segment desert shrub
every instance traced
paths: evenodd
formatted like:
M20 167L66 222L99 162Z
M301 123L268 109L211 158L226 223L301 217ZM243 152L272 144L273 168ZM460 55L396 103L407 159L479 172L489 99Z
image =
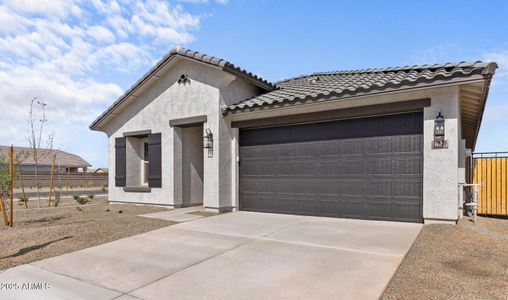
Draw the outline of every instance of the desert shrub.
M78 204L83 205L88 203L90 201L85 197L83 197L79 196L78 199L75 199Z
M88 197L88 198L91 202L94 198L96 196L93 194L89 194Z
M57 207L58 206L61 199L61 195L60 191L55 191L55 197L53 201L55 207Z
M78 194L74 194L73 197L73 199L77 201L81 196Z

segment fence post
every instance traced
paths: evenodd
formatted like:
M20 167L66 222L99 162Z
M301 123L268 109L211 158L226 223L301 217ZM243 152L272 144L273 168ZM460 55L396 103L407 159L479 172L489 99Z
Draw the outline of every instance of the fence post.
M56 155L54 155L53 158L50 171L50 184L48 200L48 207L52 206L51 205L52 197L52 192L54 188L53 186L54 178L53 180L54 173L54 169L56 157Z
M9 204L10 208L9 209L10 217L9 226L12 227L13 225L13 188L14 182L13 177L13 145L11 145L10 150L10 159L9 157L10 167L9 169L10 173L10 184L9 188L10 200Z

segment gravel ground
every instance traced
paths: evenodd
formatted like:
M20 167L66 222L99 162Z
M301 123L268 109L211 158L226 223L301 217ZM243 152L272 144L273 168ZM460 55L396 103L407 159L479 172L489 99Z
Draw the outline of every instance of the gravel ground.
M76 201L71 197L64 198L59 201L58 207L67 206L74 206L78 205ZM107 195L100 195L94 197L90 204L108 204L108 199ZM28 203L28 209L38 208L38 200L34 199L30 199ZM13 206L15 211L22 210L26 210L24 204L19 204L17 200L13 204ZM41 208L48 208L48 198L44 199L41 199ZM85 193L82 197L87 197ZM52 209L54 204L50 204Z
M474 227L471 219L463 218L458 225L425 225L420 234L388 286L382 298L387 299L508 299L508 220L482 217L478 217L477 228Z
M171 221L140 217L136 215L163 211L167 209L159 207L124 204L105 204L94 200L91 204L76 206L66 206L36 209L24 209L16 210L14 214L15 219L13 228L0 227L0 270L82 249L167 226L175 223Z

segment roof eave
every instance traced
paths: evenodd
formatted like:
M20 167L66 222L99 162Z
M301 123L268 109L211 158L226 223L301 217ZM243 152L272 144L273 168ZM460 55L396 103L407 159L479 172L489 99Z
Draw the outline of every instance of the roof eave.
M169 62L175 57L175 54L170 52L170 54L166 56L162 59L152 68L144 75L121 96L105 111L89 126L90 129L100 131L101 128L99 124L103 121L116 109L129 97L133 95L135 91L139 90L145 83L153 77L153 75L159 71Z
M482 97L482 103L481 112L480 112L476 130L474 137L473 144L471 151L474 151L476 146L477 140L481 126L485 109L491 82L494 74L495 74L495 70L498 66L496 64L492 71L490 71L485 73L484 78L485 76L485 79Z
M290 101L286 101L268 104L265 103L261 105L247 106L232 109L228 107L223 107L222 109L223 115L230 115L253 112L255 111L292 106L301 104L305 104L321 102L316 100L324 98L329 98L326 100L336 100L354 98L359 97L372 96L404 91L405 92L413 90L426 89L468 83L484 80L486 75L479 74L471 76L455 78L448 80L441 80L437 82L425 83L421 83L411 86L390 87L383 89L378 89L365 92L360 91L355 93L350 93L343 95L324 97L322 94L315 97L307 97L303 99L297 99Z
M274 85L267 83L263 81L253 79L252 76L247 75L243 72L239 71L235 68L230 67L228 66L223 67L223 71L227 72L237 77L242 78L242 79L267 91L267 92L275 90L276 88Z

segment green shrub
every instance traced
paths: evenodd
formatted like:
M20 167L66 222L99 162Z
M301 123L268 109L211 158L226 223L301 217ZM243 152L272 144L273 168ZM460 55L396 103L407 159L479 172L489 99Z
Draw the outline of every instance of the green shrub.
M78 204L83 205L88 203L90 201L87 198L83 197L79 196L81 197L78 197L78 199L75 199Z
M61 195L60 191L55 191L55 197L53 201L55 207L58 207L59 203L61 199Z

